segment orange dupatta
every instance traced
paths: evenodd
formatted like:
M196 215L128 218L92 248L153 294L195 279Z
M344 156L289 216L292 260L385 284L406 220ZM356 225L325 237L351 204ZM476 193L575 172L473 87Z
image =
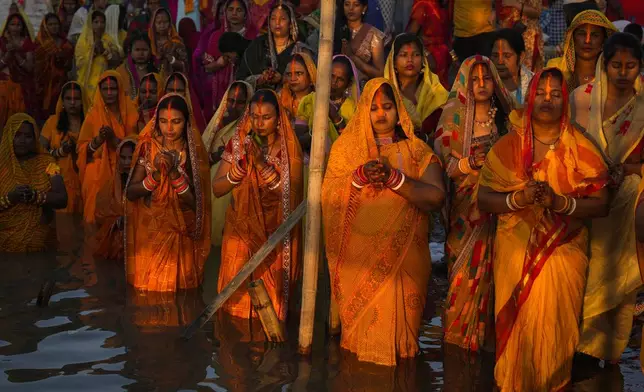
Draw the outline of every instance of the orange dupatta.
M170 45L177 44L183 45L183 40L179 35L173 23L170 13L167 9L163 8L158 8L154 13L150 21L148 31L148 36L150 40L151 45L151 49L152 55L158 59L159 58L160 50L157 46L156 38L155 23L157 15L161 12L165 12L169 19L169 23L168 40L164 47L168 48Z
M204 263L210 251L210 169L208 156L198 131L188 119L187 123L186 144L188 152L185 163L182 167L188 177L195 195L196 211L181 209L179 197L173 189L167 176L162 174L159 185L149 197L126 202L125 219L125 248L127 281L137 289L151 291L165 292L198 287L202 283ZM128 182L129 186L136 165L143 165L149 175L155 170L152 166L155 156L165 149L157 139L160 132L157 125L159 112L157 106L155 117L140 134L138 143L133 156L133 165ZM164 98L175 96L186 99L178 94L168 94Z
M184 97L187 101L192 118L191 120L194 126L196 126L201 134L205 131L207 123L206 122L196 94L190 87L189 81L187 76L180 72L173 72L165 79L165 85L163 89L164 93L167 93L167 88L170 81L171 80L177 77L181 78L183 80L185 87L185 95Z
M114 131L115 136L121 140L132 134L136 134L138 115L137 111L128 97L126 91L122 88L123 84L119 73L113 70L104 72L99 79L92 107L88 112L80 132L77 149L78 153L78 159L77 163L81 180L84 209L83 215L85 223L95 223L96 203L96 196L100 189L113 178L117 163L116 151L108 147L108 140L94 152L92 161L88 161L88 150L90 142L99 134L101 127L110 126ZM118 86L118 99L120 119L115 117L104 103L100 88L100 84L107 78L115 78Z
M288 85L288 81L285 77L282 88L279 94L281 107L288 111L290 118L294 118L297 116L299 105L299 101L295 95L291 91ZM316 79L317 71L315 63L309 54L305 52L301 52L292 56L294 57L298 56L303 59L306 66L305 67L309 75L309 77L313 86L313 90L315 90ZM295 59L290 61L295 62Z
M67 156L58 158L57 161L60 167L68 197L67 208L58 211L68 213L82 213L83 209L82 205L81 188L81 184L78 171L76 164L78 157L76 151ZM75 84L81 91L81 96L77 98L82 102L86 102L84 90L80 84L74 81L71 81L64 84L61 88L56 106L55 112L45 123L42 129L41 136L48 140L50 149L52 150L60 148L65 141L72 140L76 143L80 135L68 132L64 133L57 129L60 116L64 110L62 93L65 87L69 84Z
M223 237L222 260L217 289L222 290L266 241L271 233L284 221L303 199L303 156L301 148L285 109L279 107L279 118L280 154L278 159L268 158L281 176L280 186L274 190L269 190L256 169L252 156L246 155L246 146L251 139L250 105L238 123L237 131L228 143L227 150L221 158L230 163L240 161L245 162L248 173L241 183L232 190L232 202L227 210ZM272 303L280 320L286 320L290 295L295 287L300 273L300 229L299 224L287 235L281 243L253 273L252 279L263 279ZM223 306L225 311L235 316L247 318L251 316L250 296L244 289L237 291Z
M410 357L416 355L418 348L417 339L431 266L427 243L429 224L428 216L402 197L387 189L379 190L370 185L360 190L352 185L352 176L355 169L371 160L382 159L412 179L420 179L431 163L439 162L432 149L415 136L413 125L399 94L393 86L400 124L407 139L392 144L378 146L373 134L370 116L371 104L378 89L385 84L392 85L387 79L377 78L369 81L362 92L357 111L345 130L332 146L322 190L322 209L326 248L330 271L332 292L338 304L342 326L342 347L356 353L359 359L389 366L396 365L396 357Z

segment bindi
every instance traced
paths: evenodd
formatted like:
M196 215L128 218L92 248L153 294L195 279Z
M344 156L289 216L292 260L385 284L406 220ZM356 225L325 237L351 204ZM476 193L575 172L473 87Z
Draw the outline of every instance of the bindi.
M384 114L385 112L383 102L383 96L384 94L380 91L379 90L374 98L378 109L378 113L380 114Z
M484 81L483 66L484 65L480 64L477 67L477 71L479 79L479 85L482 86L484 85Z
M546 98L548 100L549 100L551 95L552 89L551 83L552 75L547 75L545 88Z
M586 41L584 42L590 42L591 38L591 27L587 25L586 28Z
M146 81L146 95L145 97L147 101L149 99L150 91L150 78L147 78Z

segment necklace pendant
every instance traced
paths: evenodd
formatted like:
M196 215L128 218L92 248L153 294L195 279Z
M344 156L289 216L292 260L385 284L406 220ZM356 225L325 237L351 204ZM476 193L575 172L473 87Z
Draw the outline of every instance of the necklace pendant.
M549 144L549 149L552 151L556 150L555 149L555 144L551 144L550 146Z

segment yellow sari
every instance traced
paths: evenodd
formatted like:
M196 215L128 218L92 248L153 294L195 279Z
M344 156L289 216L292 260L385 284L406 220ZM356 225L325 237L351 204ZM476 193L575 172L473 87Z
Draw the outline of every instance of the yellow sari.
M112 37L108 34L104 33L101 39L105 50L104 54L95 56L94 51L94 34L92 28L92 16L96 13L103 13L99 11L94 11L88 17L79 38L75 48L75 59L78 70L77 80L84 90L87 100L83 106L89 109L93 103L91 100L97 88L101 74L108 69L108 60L106 56L110 56L117 55L122 56L122 52L118 43L113 41Z
M231 92L230 86L224 95L218 108L208 125L202 137L205 148L209 154L217 152L220 147L225 147L234 134L239 119L232 122L222 127L221 122L226 111L228 96ZM212 195L212 223L211 227L212 231L211 241L214 246L218 247L222 246L224 224L226 211L232 199L232 193L229 193L219 198ZM246 104L251 101L254 90L250 84L244 81L237 81L234 83L240 83L246 88L247 100ZM211 166L210 171L211 179L213 179L219 167L220 161Z
M418 131L422 128L423 121L433 113L437 109L447 102L449 93L442 85L437 75L431 71L427 58L423 52L422 69L422 80L416 91L416 104L407 98L402 96L405 107L412 121L415 130ZM395 68L394 50L392 49L389 54L386 61L384 73L384 77L389 80L396 89L400 92L400 88L398 84ZM424 46L419 49L424 50ZM395 39L392 47L395 43Z
M20 113L11 116L5 125L0 143L0 196L4 197L18 185L28 185L37 191L46 192L51 189L50 178L56 175L60 175L60 169L51 156L41 151L38 128L34 119L26 114ZM55 244L55 236L49 225L47 211L41 205L20 203L5 209L0 208L0 249L4 252L33 252L44 251L50 246ZM16 157L13 144L15 135L24 122L30 123L33 127L38 151L37 155L21 162Z
M74 214L81 214L83 210L82 203L80 178L78 172L78 168L76 165L77 153L75 151L66 156L55 159L60 167L68 197L67 208L58 211L60 212ZM61 113L64 111L63 104L63 93L67 84L76 84L81 90L81 101L86 102L82 88L77 82L67 82L61 89L56 106L56 110L54 115L50 116L43 126L41 136L48 140L50 149L53 150L60 148L65 141L72 141L77 142L80 132L74 133L69 131L63 134L57 127Z
M550 60L547 65L548 68L554 67L559 69L563 74L570 92L578 86L575 76L575 62L576 58L574 42L574 31L583 24L589 24L598 26L604 28L608 37L618 31L612 23L608 20L604 14L599 11L593 10L587 10L578 14L573 20L570 26L568 27L564 41L563 56L556 58Z
M593 219L591 227L591 256L584 304L579 351L601 359L617 361L628 344L633 322L633 312L637 293L642 284L639 272L634 225L635 218L634 214L640 176L627 176L612 197L608 217ZM625 163L635 158L639 164L643 161L641 152L631 156L644 137L644 90L640 78L636 80L634 97L612 116L607 119L602 118L606 101L608 79L603 67L603 59L601 55L597 62L595 82L578 87L573 94L571 108L573 121L585 130L587 135L596 145L609 165Z
M493 262L495 293L496 358L495 375L496 382L501 391L544 391L559 390L570 382L573 356L579 339L578 325L586 279L588 235L587 228L582 225L576 230L571 229L571 218L534 205L516 211L497 215ZM538 72L532 83L526 112L517 127L493 146L480 173L479 185L490 188L496 192L510 192L522 189L530 179L547 182L556 194L573 196L577 198L587 196L601 189L607 183L607 167L594 145L564 119L562 133L554 150L549 150L540 162L533 162L533 137L530 123L537 86L542 74ZM568 100L564 89L564 108Z
M405 199L388 189L379 190L369 185L361 190L352 185L352 174L357 167L373 159L385 160L410 178L419 179L430 165L439 161L430 148L413 134L413 126L399 94L394 89L400 122L407 138L399 142L377 146L372 129L370 117L371 105L376 92L382 85L392 83L382 77L368 81L362 94L357 111L351 122L332 147L322 191L323 226L333 295L338 305L342 328L341 346L356 354L359 360L395 367L398 358L414 357L418 352L418 333L424 307L431 263L427 242L429 227L428 215L422 212Z
M472 351L484 350L493 351L494 341L492 267L492 246L494 235L491 215L480 211L476 199L478 190L479 170L473 170L468 174L453 178L450 190L449 227L446 242L446 255L449 268L449 287L444 318L445 341ZM507 114L517 105L506 89L494 65L486 56L472 56L464 61L458 73L448 101L443 110L436 134L435 152L440 155L448 170L457 170L459 160L470 156L475 147L482 146L488 149L502 136L501 131L493 124L489 135L475 138L474 133L475 104L470 81L470 74L477 64L486 64L493 78L496 102Z

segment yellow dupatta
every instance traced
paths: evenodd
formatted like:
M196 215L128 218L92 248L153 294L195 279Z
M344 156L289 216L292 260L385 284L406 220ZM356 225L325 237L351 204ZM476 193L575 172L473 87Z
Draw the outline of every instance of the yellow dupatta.
M28 33L28 36L31 41L34 42L36 36L33 25L30 20L28 16L20 5L17 5L18 10L18 14L19 14L23 22ZM9 21L11 16L16 14L9 14L2 25L0 29L0 36L4 36Z
M422 59L422 81L416 92L417 104L403 96L403 101L406 109L411 118L415 129L420 131L423 121L439 108L447 101L449 93L442 85L437 75L431 71L425 52L424 46L421 45ZM392 49L389 54L386 61L384 73L384 78L390 80L395 88L400 91L395 70L394 50ZM392 47L395 43L395 39Z
M575 63L576 57L574 43L574 31L583 24L592 24L604 28L608 37L618 31L612 23L602 12L594 10L587 10L578 14L573 20L570 26L568 27L564 41L563 56L556 58L550 60L547 65L548 68L553 67L558 68L563 74L570 92L575 88Z

